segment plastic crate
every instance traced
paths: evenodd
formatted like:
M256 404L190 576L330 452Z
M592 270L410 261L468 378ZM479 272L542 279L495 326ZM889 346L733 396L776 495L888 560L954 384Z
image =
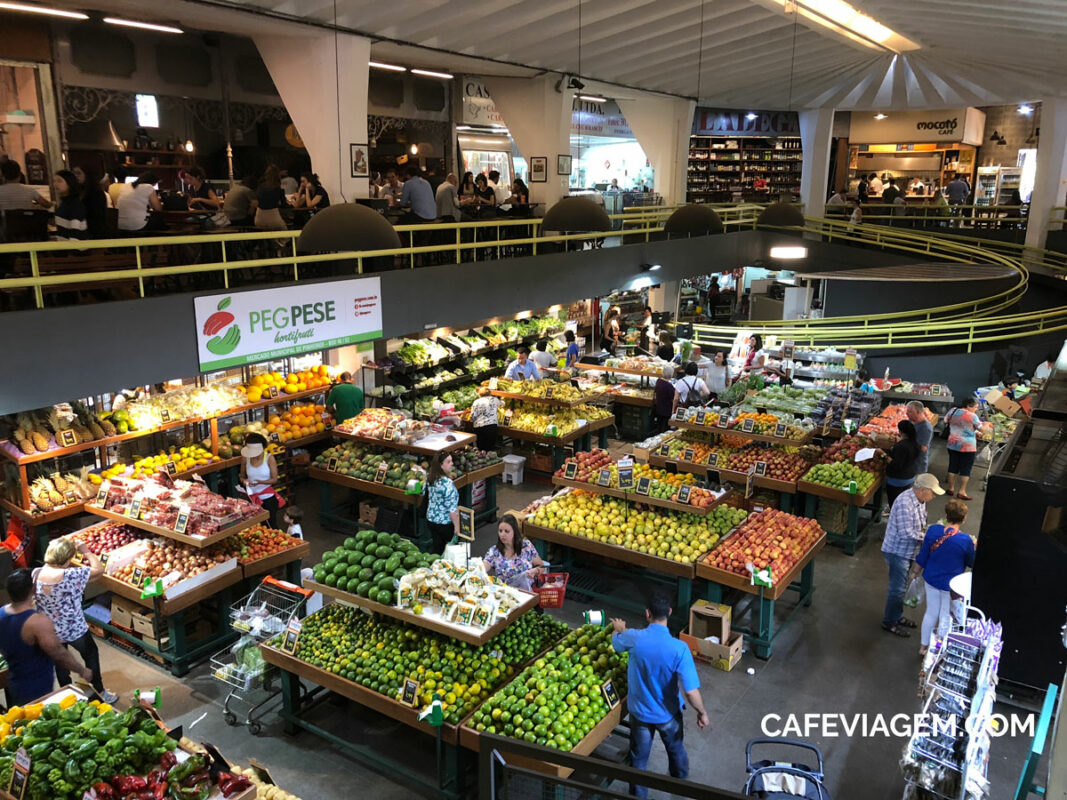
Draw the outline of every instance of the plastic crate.
M539 596L539 603L541 608L562 608L566 593L566 587L570 577L569 573L546 573L537 576L535 580L535 588Z

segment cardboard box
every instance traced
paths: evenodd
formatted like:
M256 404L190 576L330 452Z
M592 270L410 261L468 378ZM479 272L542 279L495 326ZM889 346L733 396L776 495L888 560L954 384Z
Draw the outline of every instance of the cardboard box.
M132 627L134 632L142 636L154 637L156 635L155 612L141 610L137 610L132 613Z
M741 660L743 637L741 633L731 633L730 627L732 611L729 605L712 603L704 600L699 600L691 606L689 627L679 635L681 640L686 643L695 658L723 671L729 671ZM716 636L720 643L707 641L707 637Z
M170 646L170 640L169 635L164 635L160 638L156 638L151 636L143 636L142 641L148 646L156 648L158 650L167 650Z
M377 520L378 506L372 503L366 502L361 502L359 506L359 522L373 526Z
M984 400L998 411L1008 417L1014 417L1021 411L1022 406L1009 398L1002 392L996 389L992 389L985 395Z
M127 629L132 629L133 625L132 620L132 614L141 610L132 603L124 598L117 596L113 596L111 603L111 624Z

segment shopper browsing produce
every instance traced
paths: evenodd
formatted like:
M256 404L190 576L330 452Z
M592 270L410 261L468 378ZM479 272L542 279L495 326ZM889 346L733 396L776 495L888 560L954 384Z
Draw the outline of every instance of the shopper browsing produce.
M947 446L949 459L948 472L948 495L958 495L961 500L968 501L973 499L965 493L976 455L977 447L976 433L981 428L981 421L976 413L977 401L974 397L966 399L961 406L950 410L944 418L950 429Z
M654 386L653 413L653 431L657 434L666 430L669 419L674 413L678 403L678 392L672 380L676 369L672 364L668 364L663 367L663 373Z
M916 627L915 623L903 617L903 601L909 572L926 530L927 516L926 506L934 497L945 493L934 476L924 472L915 478L912 487L898 497L892 507L883 542L882 551L889 568L889 580L887 597L882 624L883 630L903 638L907 638L911 635L904 629Z
M327 396L325 405L335 420L339 423L346 421L360 414L364 410L365 404L364 392L354 382L353 375L346 371L340 375L338 384L331 389Z
M933 434L933 425L927 417L925 408L920 401L911 401L907 404L906 411L907 420L911 422L915 429L915 439L920 451L915 472L920 474L928 471L929 459L929 448L932 442Z
M269 512L269 526L277 529L277 512L280 507L280 499L274 489L278 479L278 471L275 457L266 451L268 441L263 435L256 433L248 433L241 454L243 458L240 469L240 481L249 500L260 505Z
M744 371L758 374L763 368L765 364L766 355L763 349L762 336L755 334L750 337L748 344L748 351L743 370Z
M478 387L478 399L471 404L470 419L473 430L477 437L477 446L479 450L495 450L497 444L498 422L498 411L502 404L499 398L491 395L489 389L485 387Z
M937 524L930 526L926 533L912 571L912 577L922 574L925 586L926 610L922 621L920 654L924 655L929 645L931 634L936 627L939 636L944 636L949 628L951 607L950 581L973 565L975 557L975 544L972 537L962 532L960 527L966 519L968 508L962 501L954 499L946 503L945 514L946 524Z
M557 360L552 354L547 351L548 344L547 340L543 339L537 343L535 352L530 355L530 360L534 362L540 370L547 369L556 366Z
M514 516L509 514L502 517L498 523L498 536L497 543L490 547L483 560L488 574L501 580L508 585L531 592L534 578L541 572L544 564L532 543L523 537L519 523Z
M458 505L459 501L458 491L451 477L453 459L450 454L436 456L430 466L426 484L428 499L426 517L432 536L434 553L443 553L446 545L458 535L459 529Z
M656 355L660 360L670 362L675 360L674 342L669 332L665 330L659 333L658 341L659 343L656 351Z
M529 350L524 346L520 346L516 351L517 357L507 368L505 372L505 377L510 380L540 380L541 376L536 363L529 359Z
M35 609L34 582L30 569L19 569L9 574L5 586L11 602L0 608L0 652L7 663L9 675L6 686L7 706L24 705L49 693L53 687L54 676L61 670L77 673L87 681L93 680L93 671L87 666L81 665L58 637L52 619Z
M710 722L699 690L700 684L691 652L685 644L671 636L667 624L672 611L669 599L659 591L650 598L646 612L648 626L642 630L628 630L622 619L613 619L612 645L616 652L629 652L627 679L628 691L627 704L631 719L630 753L632 766L636 769L646 769L654 735L658 732L666 748L670 775L684 780L689 774L688 755L684 746L683 705L679 685L697 714L697 724L700 729L706 728ZM630 794L643 798L648 796L647 787L630 785Z
M715 355L713 363L708 369L708 375L707 386L711 394L712 399L717 400L719 395L723 394L730 387L732 383L730 371L723 352L719 351Z
M710 395L710 390L703 380L697 376L698 368L696 362L690 361L684 366L684 376L678 379L674 383L678 399L677 405L685 407L698 407L703 405Z
M916 428L908 419L899 421L897 427L900 438L889 451L889 462L886 473L887 508L892 508L894 501L914 482L920 455L920 449L916 439Z
M106 702L113 703L118 699L117 695L104 689L100 668L98 649L88 628L82 608L85 590L88 583L104 573L104 564L83 542L76 548L73 542L66 538L57 538L50 543L45 554L45 565L34 572L34 596L37 609L51 620L60 641L67 647L73 647L80 655L91 673L91 682L94 688ZM60 686L70 684L69 671L57 660L55 674ZM72 561L76 553L80 553L89 566L73 566Z

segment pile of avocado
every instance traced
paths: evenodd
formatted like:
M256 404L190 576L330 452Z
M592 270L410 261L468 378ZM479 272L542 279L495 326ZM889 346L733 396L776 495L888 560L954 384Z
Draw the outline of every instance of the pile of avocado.
M421 567L429 567L439 556L421 552L411 541L397 534L366 530L346 539L342 546L325 553L322 562L313 568L314 581L387 605L392 604L395 598L395 581L404 575Z

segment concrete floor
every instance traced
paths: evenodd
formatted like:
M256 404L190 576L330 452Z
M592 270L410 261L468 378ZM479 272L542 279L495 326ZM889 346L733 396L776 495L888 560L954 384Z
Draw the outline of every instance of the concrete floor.
M692 781L739 792L745 782L744 745L760 735L764 715L818 713L885 715L917 713L918 636L905 640L885 634L880 627L888 572L880 553L880 525L875 536L852 558L835 547L826 547L816 560L816 591L813 606L801 612L775 642L773 658L762 662L748 652L729 674L698 664L704 700L711 716L711 728L698 732L691 715L686 721ZM249 756L267 764L279 785L307 800L351 798L353 785L364 789L361 794L387 800L418 794L388 767L392 778L367 769L330 744L306 732L293 737L284 734L274 713L266 715L264 732L258 737L224 724L221 705L229 689L214 679L205 664L180 681L153 665L108 645L100 646L106 684L127 698L134 688L163 686L163 715L195 739L212 743L235 762L247 764ZM897 800L905 788L897 764L905 742L902 738L812 738L824 751L829 792L836 799ZM364 743L428 776L433 768L432 739L410 735L410 729L341 699L318 708L315 721L349 740ZM995 739L989 767L992 799L1012 796L1030 740L1021 737ZM304 528L316 555L337 545L344 535L319 529L314 511L317 495L312 486L303 485L296 496L306 513ZM499 509L519 508L551 487L528 480L523 486L501 489ZM970 487L972 514L963 529L978 531L983 497L980 476ZM472 552L483 553L495 538L495 526L482 526ZM947 461L941 440L937 440L931 471L943 478ZM571 600L558 615L573 625L579 622L584 606ZM666 773L666 761L661 745L655 745L649 769ZM620 596L631 596L643 587L623 581L614 585ZM607 610L640 627L644 620L606 606ZM930 520L937 519L943 508L943 498L931 503ZM629 447L614 442L612 449L624 453Z

